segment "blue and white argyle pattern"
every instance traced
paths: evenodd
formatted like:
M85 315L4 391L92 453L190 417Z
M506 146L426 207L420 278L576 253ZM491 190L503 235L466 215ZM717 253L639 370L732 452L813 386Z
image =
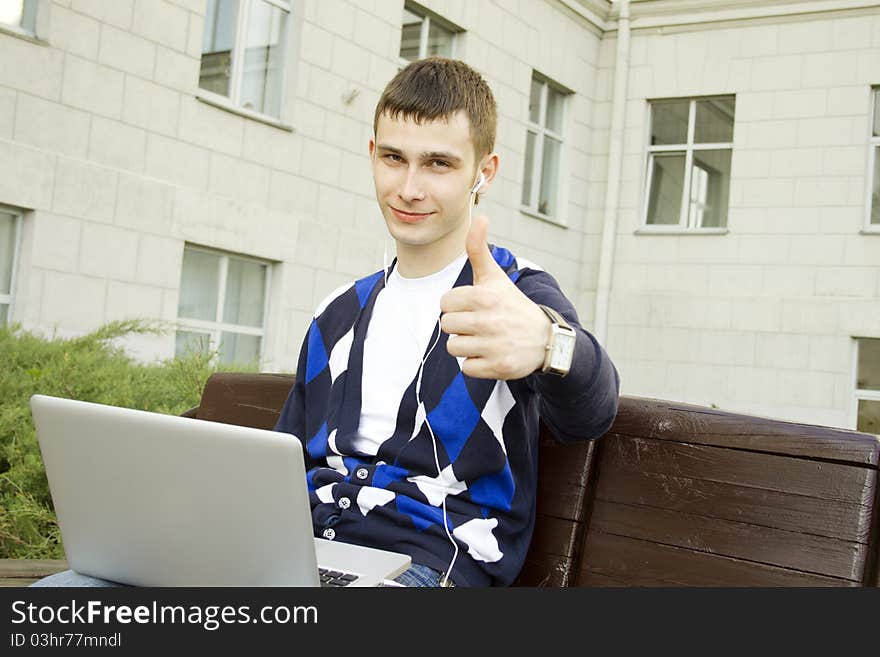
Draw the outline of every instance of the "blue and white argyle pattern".
M459 548L452 579L466 585L510 584L522 566L533 526L538 430L536 391L529 377L509 382L471 378L461 373L461 359L450 356L446 350L447 334L442 332L426 362L418 401L415 377L401 399L394 434L383 443L375 456L360 453L355 447L360 413L364 339L371 312L386 279L381 271L335 291L318 307L302 346L295 385L275 429L292 433L304 443L308 464L307 476L316 535L409 553L415 561L444 572L454 552L447 530ZM533 285L542 289L541 303L547 303L547 289L557 308L576 322L575 312L552 278L535 265L518 262L508 250L492 246L494 260L526 294ZM470 264L466 262L455 286L472 284Z

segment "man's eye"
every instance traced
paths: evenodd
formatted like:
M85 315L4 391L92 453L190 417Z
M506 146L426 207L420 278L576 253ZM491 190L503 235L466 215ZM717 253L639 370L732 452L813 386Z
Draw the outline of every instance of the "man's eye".
M436 168L447 168L450 166L449 162L448 162L444 160L432 160L431 165Z
M387 160L393 162L401 162L403 161L401 157L397 154L392 153L388 153L383 157Z

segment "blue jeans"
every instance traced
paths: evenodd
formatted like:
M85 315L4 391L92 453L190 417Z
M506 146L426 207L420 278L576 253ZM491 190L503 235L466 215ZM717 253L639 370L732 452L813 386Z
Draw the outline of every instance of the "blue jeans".
M393 580L406 587L439 587L440 583L441 573L429 567L419 564L412 564L410 568L399 576Z
M71 570L66 570L43 578L33 583L30 587L120 587L126 585L77 573ZM414 564L394 580L405 587L439 587L440 572L419 564Z

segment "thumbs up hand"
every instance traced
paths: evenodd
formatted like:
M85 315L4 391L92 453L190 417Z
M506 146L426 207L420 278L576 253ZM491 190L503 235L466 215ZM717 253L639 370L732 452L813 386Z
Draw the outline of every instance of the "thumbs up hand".
M450 355L465 358L461 368L464 374L470 377L505 380L518 379L529 375L541 367L550 333L550 321L541 309L520 291L494 260L487 246L488 218L482 215L474 218L467 237L466 248L473 271L473 285L455 287L441 297L441 329L450 335L446 347Z

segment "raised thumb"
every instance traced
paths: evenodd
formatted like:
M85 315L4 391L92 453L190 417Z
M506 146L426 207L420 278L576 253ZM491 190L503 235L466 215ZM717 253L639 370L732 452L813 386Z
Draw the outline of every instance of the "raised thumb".
M472 267L474 279L474 284L478 284L481 280L485 280L499 269L492 256L488 246L487 238L489 221L487 216L480 215L473 218L466 240L467 255Z

